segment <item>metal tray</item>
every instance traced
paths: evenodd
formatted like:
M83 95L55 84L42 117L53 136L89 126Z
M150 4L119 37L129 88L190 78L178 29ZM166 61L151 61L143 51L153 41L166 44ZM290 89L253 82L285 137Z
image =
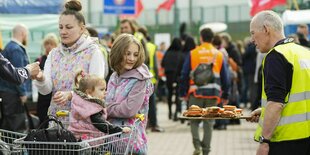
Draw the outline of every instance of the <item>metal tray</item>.
M192 120L203 120L218 119L246 119L251 118L251 116L247 116L233 117L200 117L202 116L198 117L190 117L180 116L179 119Z

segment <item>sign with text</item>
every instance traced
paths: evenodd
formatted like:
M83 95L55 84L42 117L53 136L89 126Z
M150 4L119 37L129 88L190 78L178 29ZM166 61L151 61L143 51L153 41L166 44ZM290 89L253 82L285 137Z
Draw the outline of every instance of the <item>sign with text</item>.
M104 11L102 11L106 14L135 14L135 0L103 0L104 4Z

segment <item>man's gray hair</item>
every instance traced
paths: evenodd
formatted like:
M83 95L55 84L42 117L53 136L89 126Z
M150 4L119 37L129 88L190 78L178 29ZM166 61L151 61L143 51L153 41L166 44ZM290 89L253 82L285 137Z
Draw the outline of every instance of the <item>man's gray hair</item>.
M264 24L265 25L272 28L273 29L278 32L281 32L283 35L284 33L283 23L281 18L277 13L273 11L268 10L266 11L262 11L257 14L253 17L253 20L255 20L255 24L259 27L263 28Z

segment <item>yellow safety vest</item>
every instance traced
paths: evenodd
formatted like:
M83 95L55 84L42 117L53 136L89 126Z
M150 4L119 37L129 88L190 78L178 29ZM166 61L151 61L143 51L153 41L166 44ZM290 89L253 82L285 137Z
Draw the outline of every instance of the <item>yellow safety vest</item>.
M0 31L0 49L4 50L2 49L4 49L2 39L2 35Z
M109 55L105 47L104 46L99 44L100 51L101 51L104 56L106 62L108 62Z
M136 37L141 43L144 38L143 34L139 32L135 32L134 35L135 39Z
M271 137L271 142L276 142L301 139L310 137L310 86L308 83L310 80L310 51L303 47L294 43L286 43L274 47L275 51L276 51L283 55L286 59L293 67L292 85L290 92L286 97L284 107L281 113L281 118ZM262 91L262 109L258 127L255 134L255 140L258 140L262 133L262 128L267 101L267 97L264 88L264 76L263 74ZM265 59L268 55L273 49L271 49L263 60L262 67L264 68Z
M150 58L149 65L150 71L153 75L152 79L151 80L152 83L155 84L157 82L155 68L155 64L154 59L156 52L156 45L150 42L147 42L146 45L146 47L149 53L149 60Z

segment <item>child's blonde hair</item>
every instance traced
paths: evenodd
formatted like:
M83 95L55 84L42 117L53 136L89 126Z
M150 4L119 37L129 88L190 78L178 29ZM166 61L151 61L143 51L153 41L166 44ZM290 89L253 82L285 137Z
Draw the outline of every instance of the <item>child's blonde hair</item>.
M113 43L111 50L110 57L110 65L113 70L115 70L119 75L122 68L122 64L124 57L124 56L130 45L134 43L135 44L138 46L138 52L139 50L138 58L136 63L133 67L133 69L136 68L140 66L144 63L145 59L145 55L144 50L141 43L132 35L130 34L120 34Z
M104 79L96 75L91 75L87 74L83 71L79 71L75 77L75 85L78 90L84 93L86 93L86 90L90 90L93 91L97 85L103 84L105 85L106 83Z

